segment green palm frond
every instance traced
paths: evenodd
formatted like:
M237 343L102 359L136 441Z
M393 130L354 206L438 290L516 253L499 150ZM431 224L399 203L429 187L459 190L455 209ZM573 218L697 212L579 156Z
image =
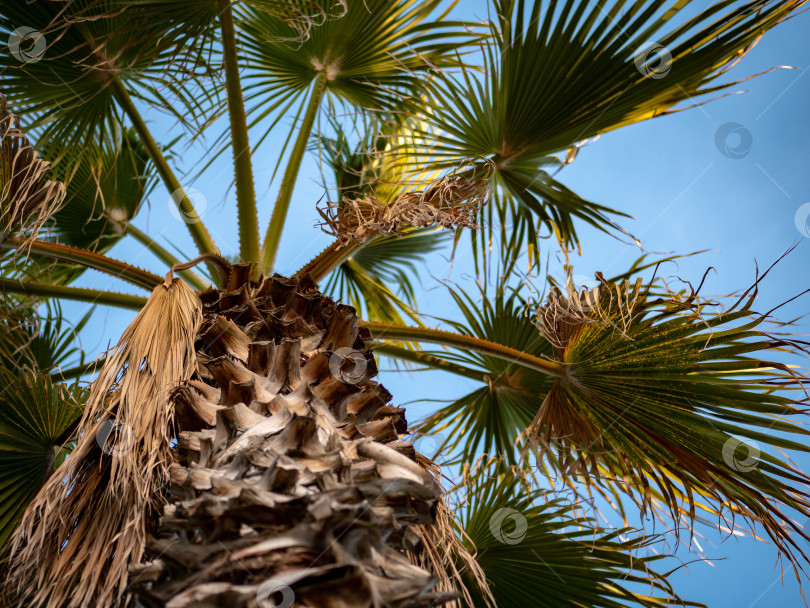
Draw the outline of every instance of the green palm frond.
M76 343L79 332L88 322L94 309L90 308L75 325L68 325L62 315L60 303L46 303L43 311L33 302L3 294L3 300L0 309L0 366L13 371L22 367L29 367L40 372L53 372L63 366L69 366L84 363L84 354Z
M608 608L699 605L681 600L674 592L665 575L654 570L655 563L667 556L652 553L655 539L643 536L630 529L601 530L591 519L572 511L571 505L544 490L527 487L524 476L497 459L482 459L466 472L463 483L454 489L450 499L472 550L476 550L476 559L483 570L499 608L523 608L527 606ZM488 605L473 581L469 580L475 608Z
M519 435L533 421L541 396L547 393L552 383L548 376L505 360L474 352L454 351L423 351L424 355L417 361L432 367L439 361L446 361L467 370L466 376L477 380L482 384L469 393L440 408L417 425L418 431L425 434L438 433L446 439L441 453L446 457L452 454L463 462L472 462L482 453L502 455L514 462L518 459L515 443ZM537 357L545 358L551 356L552 350L548 342L540 337L527 312L527 302L517 293L500 284L492 296L482 291L476 299L460 290L450 289L451 294L463 317L463 322L442 319L456 332L510 347Z
M23 511L52 471L58 459L57 449L68 440L71 432L81 415L86 390L78 385L70 386L55 384L50 376L24 368L17 371L0 369L0 378L4 391L0 408L0 502L0 546L4 545L17 523Z
M804 0L725 0L708 6L688 0L678 2L618 1L607 6L573 0L557 3L510 1L496 2L498 22L493 28L493 43L483 49L485 73L481 77L466 69L458 76L444 74L435 79L430 106L433 112L425 118L433 127L424 135L437 168L455 167L468 159L491 159L496 169L493 178L503 193L500 208L511 227L533 221L546 226L567 249L577 245L576 219L613 234L620 229L614 220L620 213L581 198L554 179L554 172L573 158L580 143L607 131L671 112L677 104L726 89L737 82L716 83L758 38L801 6ZM535 231L525 230L528 243L533 241ZM551 156L568 150L564 160Z
M790 421L806 411L806 377L777 359L806 353L805 344L768 330L767 318L750 310L757 291L756 285L722 313L692 292L655 295L639 281L603 282L599 289L565 296L555 289L537 313L539 332L555 349L554 359L567 366L567 378L555 379L526 435L540 446L540 454L555 452L550 462L563 477L590 483L611 483L637 498L642 510L655 505L653 489L672 516L694 518L696 499L724 506L758 524L793 562L806 554L793 535L807 537L785 509L810 515L810 478L771 450L808 452L810 432L799 422Z
M0 54L3 92L12 104L28 117L28 126L42 148L50 149L49 158L55 167L60 167L66 179L72 178L72 170L83 158L98 163L104 142L114 141L121 122L121 112L116 106L109 80L121 77L135 95L187 122L196 119L206 95L199 91L191 95L191 83L208 74L209 20L214 14L209 3L202 3L195 14L204 16L192 22L176 23L165 10L182 4L178 2L161 3L160 7L121 2L117 0L73 0L67 3L38 0L33 2L4 2L0 8L0 36L13 42L9 52Z
M321 73L325 74L324 90L330 98L366 110L391 110L399 107L404 97L412 98L424 89L424 79L427 73L458 64L456 52L476 37L466 31L464 24L445 20L442 15L434 15L440 4L440 0L347 0L345 13L341 18L325 20L302 41L296 28L265 12L243 7L237 9L237 20L246 55L252 68L244 77L244 92L254 124L268 116L281 115L296 103ZM305 1L290 4L308 5Z

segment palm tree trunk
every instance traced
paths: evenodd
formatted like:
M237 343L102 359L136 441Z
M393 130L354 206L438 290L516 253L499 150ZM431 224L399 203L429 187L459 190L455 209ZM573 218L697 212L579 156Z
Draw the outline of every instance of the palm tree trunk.
M141 605L151 608L290 606L314 607L423 607L444 605L458 597L446 572L461 551L452 531L434 466L397 438L407 430L403 409L389 405L390 393L371 379L377 371L373 354L365 345L372 336L358 325L355 310L321 295L310 278L288 279L274 277L251 282L249 265L236 265L223 291L212 289L202 293L204 320L196 341L198 373L172 391L178 440L166 504L142 562L130 568L130 591Z

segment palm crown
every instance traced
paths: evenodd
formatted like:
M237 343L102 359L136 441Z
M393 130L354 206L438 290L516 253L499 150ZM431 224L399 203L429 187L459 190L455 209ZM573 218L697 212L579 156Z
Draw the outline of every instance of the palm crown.
M583 140L669 112L735 86L724 75L764 33L798 11L803 0L599 3L492 0L490 21L472 24L452 20L440 0L349 0L320 4L307 0L37 0L0 7L0 34L9 36L9 52L0 54L0 242L3 290L0 374L6 387L0 411L0 521L5 599L11 604L44 606L119 605L267 605L280 590L308 606L529 606L607 606L683 604L649 550L656 540L634 529L602 529L577 497L594 492L625 515L627 504L653 514L679 535L703 521L739 529L739 520L759 526L800 574L809 537L793 518L810 516L809 479L783 453L810 451L802 424L805 378L784 357L805 354L806 344L752 308L760 281L719 310L696 289L674 291L654 273L667 258L642 258L616 277L599 274L592 290L561 283L543 276L539 239L549 235L564 256L582 246L576 229L588 225L633 243L624 213L578 195L557 179L557 169L573 161ZM269 277L285 252L279 245L306 152L315 152L335 201L318 203L322 227L335 241L288 279ZM471 380L476 388L420 420L410 437L440 437L411 447L403 412L375 381L375 353L402 364L442 370ZM469 237L476 287L447 286L460 314L433 329L417 306L414 283L418 266ZM220 252L181 171L202 173L222 154L232 155L239 250ZM91 315L67 330L59 300L74 300L141 311L116 347L91 364L74 339ZM169 194L201 257L187 264L133 225L151 192ZM137 240L166 266L157 273L106 255L126 237ZM341 551L304 559L320 545L294 525L303 495L311 534L333 535ZM81 287L88 267L147 291L133 294ZM222 501L258 471L267 484L238 509ZM196 166L183 166L179 145L210 136L210 154ZM148 116L167 111L183 130L175 142L149 130ZM261 200L254 172L258 165L279 174L276 200ZM378 510L357 542L346 540L337 513L351 513L356 523ZM742 436L764 447L740 466ZM435 461L456 476L444 492ZM98 501L112 507L93 520L84 511ZM267 159L268 138L283 141L278 158ZM545 298L535 299L525 285L543 281ZM273 207L263 237L258 210ZM224 567L234 552L248 561ZM560 481L567 500L547 488ZM327 603L325 587L345 603ZM98 373L89 389L79 379Z

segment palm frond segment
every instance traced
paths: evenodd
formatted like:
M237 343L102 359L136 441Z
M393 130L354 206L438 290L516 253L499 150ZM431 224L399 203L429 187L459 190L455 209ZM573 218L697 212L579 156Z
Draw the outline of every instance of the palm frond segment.
M807 409L806 377L777 359L805 355L807 344L766 328L767 318L750 309L757 292L756 284L723 313L691 291L655 293L640 281L609 282L596 274L602 285L595 290L564 294L554 288L536 314L540 335L556 350L554 358L568 369L567 376L555 379L526 435L540 447L540 454L555 452L549 462L565 477L591 483L591 475L604 476L636 497L643 510L653 505L654 489L676 520L683 514L695 519L695 500L705 499L757 523L795 564L805 553L796 539L807 534L791 520L789 509L810 515L810 478L772 450L808 452L809 432L798 419Z
M24 368L14 371L0 368L0 377L4 390L0 415L0 506L0 546L4 545L17 524L23 512L52 471L57 460L57 448L65 442L80 418L86 390L78 385L71 386L56 384L50 376Z
M598 527L593 520L572 509L563 499L527 484L523 473L507 466L503 460L483 458L466 470L463 483L455 488L451 498L467 539L485 575L499 608L520 608L539 605L556 608L579 607L605 608L671 606L697 606L678 598L664 574L655 571L656 562L667 556L653 553L654 538L641 536L631 529L604 530ZM473 597L475 606L486 606L483 594ZM475 590L474 581L469 581L468 588Z
M579 197L555 179L555 173L574 158L581 144L605 132L674 111L676 105L723 91L738 82L717 82L766 31L781 22L804 4L804 0L726 0L708 4L691 0L672 2L653 1L594 3L571 0L554 3L507 0L496 2L497 19L492 28L492 43L484 47L484 75L464 69L461 75L440 75L432 89L432 112L424 118L429 125L422 138L436 168L454 167L467 159L485 157L497 167L493 177L504 193L503 210L509 202L519 203L509 214L509 224L525 223L533 216L569 248L578 244L574 221L585 222L611 233L621 232L616 211Z

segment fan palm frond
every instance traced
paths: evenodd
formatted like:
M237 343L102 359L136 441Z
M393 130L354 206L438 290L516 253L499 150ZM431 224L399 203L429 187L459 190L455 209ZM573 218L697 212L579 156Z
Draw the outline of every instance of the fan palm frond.
M484 573L499 608L520 608L540 605L552 608L581 607L604 608L670 606L700 606L678 597L663 573L657 572L653 567L667 556L654 553L655 540L630 529L602 529L591 519L571 509L571 505L547 491L528 487L522 473L506 465L503 460L483 458L467 469L462 482L451 495L451 504L458 515L467 541ZM474 597L474 606L486 606L484 597L480 595ZM475 590L474 581L469 581L468 588Z
M246 102L253 105L250 109L254 124L268 116L280 115L294 104L315 81L319 73L325 74L324 88L327 95L361 109L382 111L400 108L404 96L410 99L423 89L423 77L426 73L459 64L455 53L477 37L466 30L465 24L444 19L444 14L434 15L441 3L437 0L346 0L345 13L340 19L329 19L310 31L303 41L296 27L280 20L272 14L248 6L237 9L237 22L251 69L244 77ZM308 2L290 2L303 8Z
M750 309L757 292L756 284L723 313L691 292L655 294L638 279L635 283L606 281L597 274L602 286L590 292L564 294L554 289L536 315L540 335L556 350L553 358L567 366L566 378L555 378L526 434L540 449L540 455L552 450L560 460L550 459L560 474L591 484L593 474L637 496L642 512L653 504L653 487L676 520L684 513L694 519L696 497L726 507L759 525L794 563L805 554L795 538L807 534L789 518L786 508L810 514L810 477L764 447L808 453L807 429L795 419L806 411L806 377L776 358L806 353L806 344L766 328L768 318Z
M616 221L623 214L579 197L555 179L554 173L575 157L580 143L611 130L671 112L680 103L725 90L738 82L715 83L756 43L760 36L799 9L805 0L726 0L706 6L689 0L681 2L614 2L610 6L573 0L557 3L506 0L496 2L497 22L492 28L492 43L484 47L484 76L464 68L461 76L441 74L432 82L431 113L423 118L431 127L425 136L435 169L453 167L471 158L485 158L494 163L493 179L503 193L500 210L508 211L507 223L515 228L533 218L569 248L577 246L576 219L613 234L622 231ZM537 230L526 230L526 242L533 242ZM564 159L552 156L564 152Z
M213 113L205 88L192 86L203 77L210 77L211 30L216 14L216 2L210 2L188 3L170 1L165 3L122 2L118 0L74 0L59 2L39 1L22 3L4 3L0 10L0 34L17 42L13 52L0 55L4 91L10 102L29 118L29 129L42 147L48 149L51 162L61 170L66 182L72 178L73 170L82 159L97 165L105 142L114 141L122 120L110 82L123 78L132 94L200 129Z
M71 386L55 383L50 376L24 368L13 370L0 368L0 378L3 388L2 404L0 408L0 494L3 498L0 509L0 548L4 545L16 526L23 512L53 470L57 459L57 449L69 439L81 416L87 390L76 384Z

